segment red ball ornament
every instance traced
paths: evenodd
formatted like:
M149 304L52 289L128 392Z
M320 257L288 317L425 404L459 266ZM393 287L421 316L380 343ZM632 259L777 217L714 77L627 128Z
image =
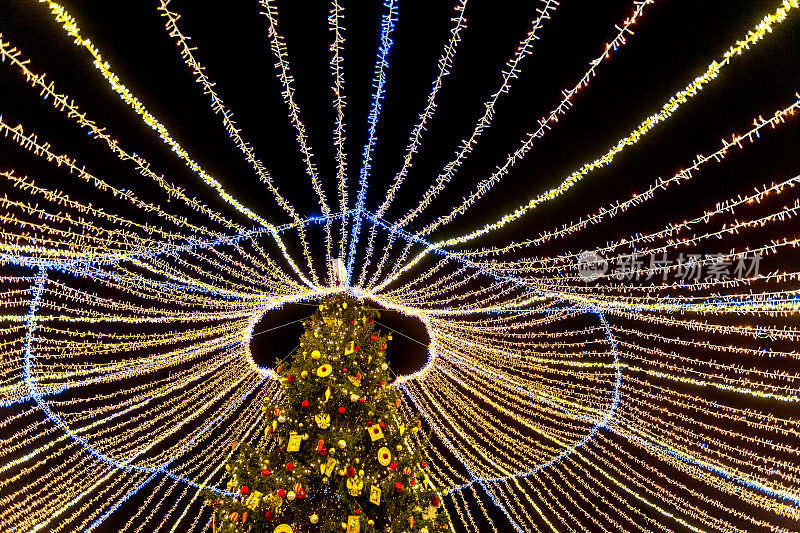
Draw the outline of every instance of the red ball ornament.
M426 468L427 468L427 463L423 461L423 462L420 463L420 465L423 469Z
M306 495L306 494L305 490L302 490L302 489L296 493L296 497L299 499L303 499Z
M359 515L360 513L360 509L356 509L355 512L356 515Z
M363 403L361 404L365 403L365 398L362 397L358 399L359 403Z
M382 429L386 427L385 423L382 421L380 421L379 424Z
M310 404L308 400L303 400L301 403L302 407L306 408L309 407Z
M440 505L440 501L438 497L439 496L433 496L431 500L431 502L433 506L437 507Z
M289 375L287 379L290 383L294 381L295 379L294 375Z
M355 325L356 321L355 320L351 320L351 325Z
M271 471L267 468L265 468L261 471L261 475L264 476L269 476L271 475Z
M377 335L373 335L370 337L372 341L376 341L378 339Z
M286 494L286 493L285 489L278 489L277 492L277 496L281 498L285 498Z
M356 375L356 379L361 381L362 377L360 373L359 371Z
M242 486L240 490L241 494L243 495L247 495L249 492L249 488L246 486Z
M341 414L344 414L346 411L345 406L344 408L343 406L338 408L338 412Z
M271 510L267 510L264 515L264 517L266 521L270 521L273 519L274 515L273 511Z
M402 483L398 482L396 482L395 485L395 489L398 493L403 491L404 488Z
M414 486L416 483L416 479L417 478L413 477L409 480L409 484L412 486Z
M270 435L272 435L273 431L272 427L270 427L267 429L267 433Z
M286 468L288 471L292 471L294 467L294 464L290 462L286 464Z
M369 323L373 323L373 319L371 318L369 318L368 321Z
M367 425L366 423L367 427L371 427L372 425L373 424L371 420L368 420Z
M384 380L380 381L380 383L381 387L385 387L386 385L386 381L382 381Z
M342 371L343 373L347 373L348 372L347 368L343 368Z
M354 351L359 351L360 347L357 345L354 346Z
M393 462L389 464L389 469L393 471L395 471L397 468L397 464Z
M354 467L352 465L348 467L347 472L347 476L352 478L353 477L354 477L356 472L355 471Z

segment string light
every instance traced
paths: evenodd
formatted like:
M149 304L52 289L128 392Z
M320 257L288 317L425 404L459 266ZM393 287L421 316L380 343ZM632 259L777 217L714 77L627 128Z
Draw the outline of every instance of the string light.
M349 207L345 139L344 9L334 0L329 10L334 150L339 210L328 202L303 123L274 2L262 0L277 76L299 151L324 216L303 218L281 194L218 95L167 0L157 5L166 29L232 142L288 216L288 223L275 225L228 194L127 88L61 5L40 0L130 110L248 225L205 206L115 139L0 35L0 59L50 105L116 158L115 163L157 185L158 200L146 200L51 144L32 128L0 118L0 141L51 168L64 182L61 191L18 169L3 169L4 195L0 200L0 400L6 414L0 421L0 530L97 531L139 500L118 531L204 531L210 514L199 495L202 489L220 490L221 468L235 441L264 442L261 403L279 394L279 374L257 362L249 347L257 324L282 307L345 292L421 322L429 338L425 365L390 384L403 397L402 414L423 417L423 430L407 438L416 447L429 449L431 480L444 487L443 501L461 529L472 531L598 530L787 531L800 524L800 421L788 415L800 403L798 361L800 297L796 260L800 176L771 176L753 190L723 190L717 202L683 218L665 216L650 228L587 248L610 263L634 260L638 255L691 254L719 241L714 259L701 254L679 265L637 264L623 277L581 278L581 252L561 242L613 220L695 180L706 169L755 144L764 132L792 128L800 96L777 107L670 177L555 228L540 228L534 238L470 245L561 195L662 124L785 20L799 2L785 0L700 75L598 158L579 167L556 187L480 229L447 240L429 241L432 233L467 212L526 155L618 49L629 44L632 27L655 0L639 0L586 72L495 172L444 216L423 222L421 215L452 179L495 116L495 102L508 90L557 2L544 1L474 129L417 204L395 222L383 219L417 156L467 26L467 0L457 0L429 95L381 205L371 212L366 201L398 7L386 0L355 205ZM680 270L757 257L774 259L765 269L730 278L671 279ZM91 204L67 192L73 182L92 187ZM325 246L315 249L307 235L324 230ZM309 272L299 269L294 250L301 249ZM370 231L366 246L359 247L359 232ZM324 261L327 277L314 269ZM339 259L331 257L338 238ZM385 243L381 259L372 256Z

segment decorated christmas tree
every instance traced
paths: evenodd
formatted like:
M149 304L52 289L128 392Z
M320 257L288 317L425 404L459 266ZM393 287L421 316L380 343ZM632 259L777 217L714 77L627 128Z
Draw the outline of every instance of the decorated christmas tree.
M282 384L281 393L264 405L267 438L262 448L241 443L226 466L228 491L236 495L227 498L208 490L207 501L215 507L213 524L217 532L266 532L275 533L308 532L430 532L450 529L449 517L440 504L439 494L426 473L427 465L419 447L415 448L410 437L422 428L419 420L409 420L401 411L401 397L392 386L386 357L387 341L392 339L374 328L379 312L343 294L323 299L315 313L306 320L299 347L288 362L275 368Z

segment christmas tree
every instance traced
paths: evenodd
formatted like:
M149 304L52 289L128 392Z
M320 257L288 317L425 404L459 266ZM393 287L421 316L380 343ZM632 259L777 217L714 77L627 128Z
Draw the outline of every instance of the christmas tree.
M226 465L228 491L235 495L227 498L209 490L205 497L214 507L214 526L217 532L268 532L273 533L312 532L430 532L450 529L449 517L440 504L440 498L426 471L427 465L419 447L413 447L410 435L421 430L420 420L411 421L400 411L401 397L392 386L385 352L391 335L385 336L374 328L380 312L346 295L336 295L323 300L314 314L306 320L299 347L287 363L275 368L281 382L281 393L264 405L267 443L258 448L242 443Z

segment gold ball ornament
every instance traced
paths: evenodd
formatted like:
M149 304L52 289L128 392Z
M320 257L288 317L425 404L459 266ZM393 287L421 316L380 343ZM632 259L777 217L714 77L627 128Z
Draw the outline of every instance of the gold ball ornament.
M292 501L295 499L296 495L294 491L289 491L286 496L287 500Z
M387 370L388 369L388 365L387 363L383 363L381 366L382 371L383 370Z
M314 524L318 523L319 520L319 516L316 514L311 514L309 518L310 523Z
M316 360L320 358L321 356L321 354L319 350L313 350L311 353L311 355L312 359Z
M337 445L340 449L344 449L346 446L346 441L342 439L338 441Z
M273 533L293 533L292 527L287 524L280 524L274 529Z

